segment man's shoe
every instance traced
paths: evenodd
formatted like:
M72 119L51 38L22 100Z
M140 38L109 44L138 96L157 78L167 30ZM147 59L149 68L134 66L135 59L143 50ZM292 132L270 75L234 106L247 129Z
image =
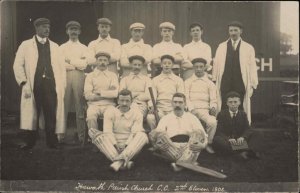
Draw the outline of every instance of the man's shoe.
M134 162L132 161L128 161L127 165L126 166L128 170L132 169L134 166Z
M249 155L248 152L244 151L245 152L242 152L238 155L244 160L248 160L249 159Z
M212 145L207 145L205 149L208 153L213 154L215 153L214 149L210 146Z
M182 170L183 168L179 166L176 165L176 163L171 163L171 166L175 172L178 172Z
M124 163L123 161L119 160L118 161L114 161L110 166L115 172L119 171L122 166Z

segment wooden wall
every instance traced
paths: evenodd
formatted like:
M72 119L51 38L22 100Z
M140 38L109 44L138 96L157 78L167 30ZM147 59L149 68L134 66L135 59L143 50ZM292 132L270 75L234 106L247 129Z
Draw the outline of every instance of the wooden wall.
M159 23L166 21L170 21L176 25L176 29L174 41L183 45L191 41L188 26L195 21L202 23L204 27L204 31L203 40L212 46L213 56L219 43L228 38L227 25L231 20L240 20L244 25L243 39L252 44L255 48L257 57L273 58L273 72L264 72L258 71L260 79L267 77L274 78L274 80L279 77L279 56L280 42L279 40L280 2L186 2L172 1L161 2L157 1L153 2L150 1L112 2L107 1L103 2L87 1L79 2L45 2L41 1L31 2L6 2L1 5L1 84L2 92L1 109L7 111L19 111L19 99L20 93L14 78L12 68L15 52L22 41L32 37L34 33L34 29L32 23L35 18L40 17L48 17L52 21L50 38L60 44L68 40L65 31L65 25L68 20L78 20L82 25L82 34L80 38L83 43L87 45L92 40L96 39L98 35L95 23L98 17L107 17L111 19L113 23L111 34L112 37L119 39L123 43L127 43L130 37L128 26L134 22L141 22L146 25L146 29L144 37L145 42L151 45L161 41L159 29ZM278 105L278 97L280 94L277 88L278 82L266 81L260 81L260 85L253 97L252 104L253 113L263 113L272 114L276 109Z

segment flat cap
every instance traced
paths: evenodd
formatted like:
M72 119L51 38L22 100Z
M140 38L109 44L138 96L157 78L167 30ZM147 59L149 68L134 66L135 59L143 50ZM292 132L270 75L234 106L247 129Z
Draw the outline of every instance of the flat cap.
M195 28L193 27L199 26L202 31L203 29L203 25L197 22L195 22L191 24L189 28L190 29Z
M164 22L160 24L159 27L160 28L167 28L171 29L175 31L175 25L170 22Z
M243 24L241 22L237 21L233 21L229 23L228 26L228 27L232 26L241 28L242 30L243 28Z
M67 30L69 27L76 27L81 28L81 26L79 22L75 21L69 21L66 25Z
M102 51L100 51L96 53L95 56L96 59L101 56L104 56L108 58L109 60L111 56L108 52Z
M172 60L173 63L175 63L175 58L171 55L166 54L166 55L161 56L161 61L165 59L169 59Z
M134 60L136 59L142 61L144 64L145 62L145 58L143 56L139 55L132 55L134 56L130 56L128 59L130 63Z
M131 24L129 28L130 30L133 29L145 29L145 25L141 23L135 23Z
M46 18L39 18L37 19L33 22L33 23L35 27L39 26L43 24L50 24L50 20Z
M97 25L101 24L112 25L111 19L110 21L108 18L99 18L96 23L97 23Z
M203 58L196 58L192 60L191 63L193 64L198 63L202 63L207 64L207 61Z

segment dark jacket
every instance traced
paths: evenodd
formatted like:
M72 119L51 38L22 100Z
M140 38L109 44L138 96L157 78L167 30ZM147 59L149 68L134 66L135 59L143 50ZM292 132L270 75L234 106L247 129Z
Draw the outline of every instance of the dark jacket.
M217 124L216 136L221 136L229 138L234 138L236 139L240 137L244 137L246 140L251 134L250 126L249 124L246 113L243 111L239 110L235 118L232 118L228 109L224 110L223 110L218 114L217 119L218 123Z

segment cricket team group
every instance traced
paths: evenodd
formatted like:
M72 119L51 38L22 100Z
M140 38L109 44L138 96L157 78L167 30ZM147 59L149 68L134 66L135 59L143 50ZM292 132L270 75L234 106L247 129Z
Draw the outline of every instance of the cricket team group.
M146 144L151 143L150 151L169 160L175 172L183 169L175 163L181 161L197 165L198 156L202 150L222 156L233 155L246 159L258 157L257 145L261 134L250 129L251 120L250 99L258 84L254 47L241 38L243 27L242 23L235 21L228 24L229 38L218 46L213 60L210 46L202 41L204 27L199 23L192 23L189 29L192 41L184 46L173 41L173 36L176 30L175 25L165 21L158 26L163 40L152 47L142 41L146 26L141 23L133 23L129 28L131 35L129 42L122 45L118 39L111 38L110 34L113 24L108 18L101 18L96 21L99 37L87 45L80 43L81 24L76 21L69 21L66 25L66 30L69 40L60 46L49 39L50 29L50 20L46 18L38 18L33 22L36 34L30 39L23 41L17 51L13 67L16 80L21 88L20 127L23 131L24 143L20 148L25 150L32 149L35 145L40 127L45 129L47 148L60 149L66 137L67 119L71 104L76 108L76 138L79 144L85 141L85 133L88 128L88 135L92 143L112 162L110 166L113 170L130 169L135 164L132 160Z

